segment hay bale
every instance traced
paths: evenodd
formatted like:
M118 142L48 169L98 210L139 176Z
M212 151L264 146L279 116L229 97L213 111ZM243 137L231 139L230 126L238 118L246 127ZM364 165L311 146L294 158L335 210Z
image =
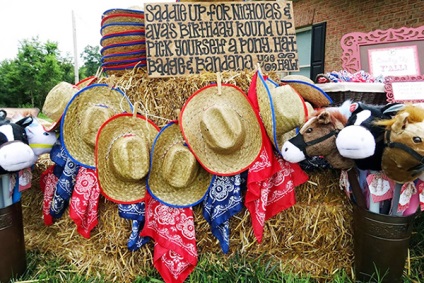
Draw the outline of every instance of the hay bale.
M257 243L252 231L249 212L244 210L231 219L230 253L224 256L218 242L211 233L209 224L203 219L201 204L194 208L198 253L222 255L229 260L235 253L241 253L254 258L264 255L281 262L282 268L296 274L307 274L315 278L330 278L333 273L340 269L351 270L352 254L351 207L344 194L338 187L337 171L322 171L310 175L310 183L306 183L296 188L297 204L267 221L264 228L264 236L261 244ZM42 207L43 195L38 186L39 176L43 170L41 165L37 164L34 174L33 187L23 193L22 199L26 248L63 259L76 267L80 273L95 276L103 275L106 279L121 282L131 282L138 276L146 275L146 270L152 269L153 245L149 243L136 252L127 251L126 243L131 230L131 222L119 217L116 204L101 198L99 206L99 224L93 231L90 239L85 239L76 232L76 227L66 212L63 217L51 226L45 226L42 219Z
M338 187L338 171L332 170L311 172L309 182L296 188L297 204L266 221L262 243L258 244L253 234L249 213L246 209L231 219L230 253L222 257L229 259L236 253L240 252L253 258L265 255L280 262L285 269L296 274L306 274L318 278L327 278L340 269L350 270L352 263L352 234L351 223L352 208L345 195ZM99 223L93 231L90 239L85 239L76 232L76 227L66 212L62 218L49 227L44 225L42 217L43 194L39 188L39 176L51 162L47 157L37 162L33 174L33 187L22 194L22 199L26 248L55 256L75 265L80 273L95 276L102 274L105 279L124 283L133 281L136 276L146 275L147 270L152 268L153 244L149 243L136 252L128 251L126 243L131 231L131 222L119 217L117 205L101 197L99 207ZM169 120L177 118L179 110L190 95L202 87L216 81L216 75L211 73L174 78L150 79L142 68L135 71L126 71L121 76L101 77L100 81L119 87L125 91L133 103L140 101L144 107L144 113L158 125L163 126ZM194 207L197 245L199 255L212 254L222 254L218 241L212 235L209 224L203 219L201 205ZM222 82L235 84L247 93L254 71L222 72ZM268 74L273 80L278 80L277 74Z

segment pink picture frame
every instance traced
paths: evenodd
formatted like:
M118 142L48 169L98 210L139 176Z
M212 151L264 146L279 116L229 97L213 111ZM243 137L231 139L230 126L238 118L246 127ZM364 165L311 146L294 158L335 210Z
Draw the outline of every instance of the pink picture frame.
M416 41L424 42L424 26L414 28L402 27L398 29L377 30L366 33L360 32L354 32L346 34L341 38L342 55L341 57L343 69L353 73L368 68L368 64L364 64L363 59L361 61L361 48L378 49L389 47L394 47L404 45L412 45L407 42ZM421 62L421 69L424 69L422 62Z
M389 76L385 77L384 85L386 94L386 99L388 103L398 102L403 103L420 103L424 102L424 97L423 93L424 85L424 75L420 75L418 76Z

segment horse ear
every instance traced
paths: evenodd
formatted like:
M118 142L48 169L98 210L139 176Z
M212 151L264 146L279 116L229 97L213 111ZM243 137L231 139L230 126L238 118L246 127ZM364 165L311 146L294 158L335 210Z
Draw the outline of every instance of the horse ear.
M317 117L317 121L322 124L327 124L331 122L330 113L327 111L322 111Z
M33 122L33 118L32 116L29 116L25 117L15 122L15 124L22 126L24 128L31 124Z
M1 109L0 112L0 119L1 121L6 120L7 116L7 112L3 109Z
M397 115L394 117L395 121L392 126L392 131L397 132L403 131L408 123L409 112L404 112Z

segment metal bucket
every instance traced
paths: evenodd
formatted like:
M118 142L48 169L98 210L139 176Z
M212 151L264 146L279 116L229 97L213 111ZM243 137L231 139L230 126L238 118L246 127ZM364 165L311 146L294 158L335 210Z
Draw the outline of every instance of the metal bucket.
M354 217L353 221L354 229L354 266L356 279L365 282L402 282L402 275L404 270L410 238L412 233L413 222L416 216L415 214L406 217L383 215L385 214L377 214L355 205L354 208Z
M27 263L26 262L26 255L24 238L23 225L21 202L18 202L10 206L0 209L0 282L9 282L12 278L16 278L20 276L25 272Z

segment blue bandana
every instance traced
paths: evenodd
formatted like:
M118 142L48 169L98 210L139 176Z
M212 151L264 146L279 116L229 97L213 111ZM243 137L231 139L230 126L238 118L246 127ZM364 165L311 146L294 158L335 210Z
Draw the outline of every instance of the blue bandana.
M54 168L54 173L58 178L53 198L51 204L50 211L50 215L55 218L60 218L68 206L73 190L75 184L76 176L79 170L79 166L74 163L65 153L59 139L58 140L53 147L51 153L51 157L55 158L53 160L56 164Z
M133 204L118 204L118 213L121 218L128 219L132 221L132 231L128 240L127 246L130 251L135 251L142 247L142 246L149 241L149 237L140 237L140 233L144 225L145 219L145 206L144 202Z
M212 234L219 240L221 248L224 253L228 253L229 249L230 229L229 222L230 218L242 210L243 206L241 191L241 189L246 180L239 175L232 176L217 176L205 197L203 204L203 216L210 225L211 227Z

